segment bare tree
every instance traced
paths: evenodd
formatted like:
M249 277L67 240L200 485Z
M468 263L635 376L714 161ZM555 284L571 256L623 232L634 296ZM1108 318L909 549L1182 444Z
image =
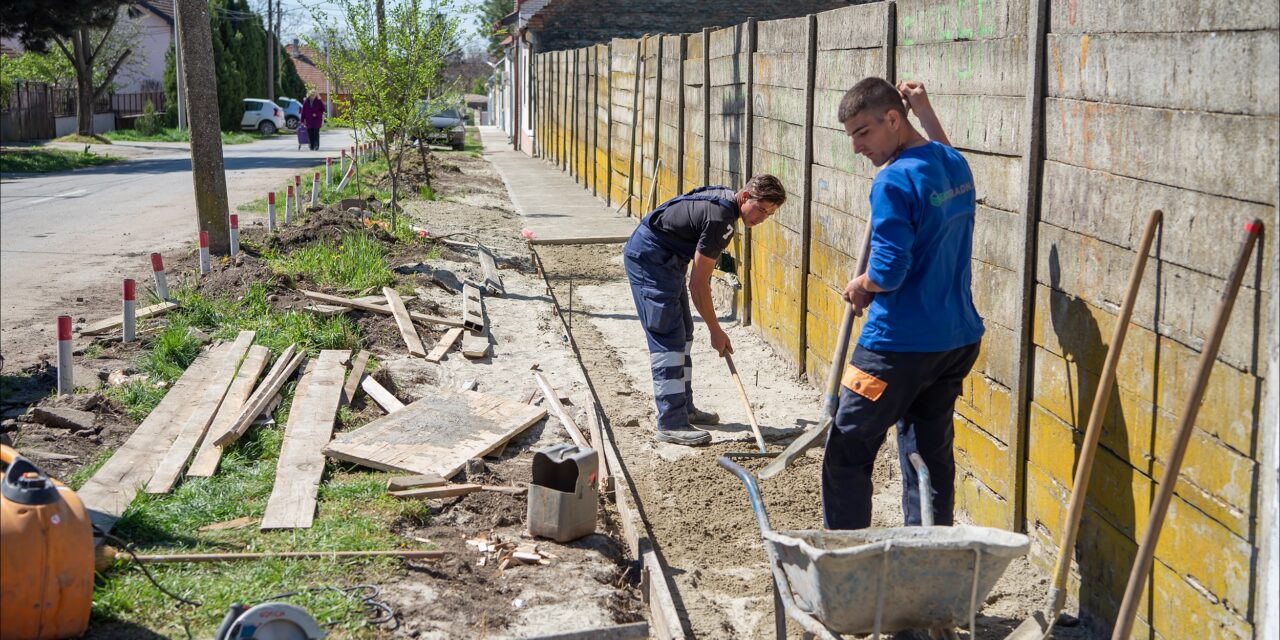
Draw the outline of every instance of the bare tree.
M111 89L117 76L129 65L137 66L142 61L132 57L132 44L140 31L139 25L130 18L121 23L120 14L129 10L124 8L115 13L108 25L102 28L80 27L66 37L58 35L53 37L53 41L72 67L77 91L77 130L79 134L89 136L94 134L93 119L95 102Z

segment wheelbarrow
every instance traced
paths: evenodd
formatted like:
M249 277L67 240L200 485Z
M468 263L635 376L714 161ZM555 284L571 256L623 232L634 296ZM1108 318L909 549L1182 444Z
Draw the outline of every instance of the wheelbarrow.
M740 478L745 485L759 527L772 576L777 637L786 638L786 616L799 623L807 636L828 640L841 638L841 634L879 634L909 630L929 630L931 637L955 637L955 628L966 624L974 635L977 610L1012 560L1027 553L1030 540L1024 535L991 528L963 525L946 527L922 526L825 531L821 530L774 531L769 524L755 476L724 455L717 463ZM921 489L922 514L931 519L932 503L924 462L914 453L912 463L922 474Z

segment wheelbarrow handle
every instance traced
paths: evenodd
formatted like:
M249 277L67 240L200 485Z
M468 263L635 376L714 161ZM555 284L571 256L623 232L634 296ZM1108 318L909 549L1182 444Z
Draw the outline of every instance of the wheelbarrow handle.
M743 468L725 455L720 455L717 461L720 466L734 474L743 482L746 487L751 505L762 534L771 531L768 519L755 476L749 471Z

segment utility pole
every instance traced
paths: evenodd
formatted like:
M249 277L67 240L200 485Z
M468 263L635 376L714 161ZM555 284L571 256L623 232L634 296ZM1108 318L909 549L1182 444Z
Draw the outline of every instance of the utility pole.
M273 102L275 98L275 65L276 47L273 29L274 29L272 2L267 0L267 14L268 22L266 34L267 50L267 71L266 75L267 83L266 97Z
M228 255L230 248L227 190L222 148L210 20L210 8L207 0L175 0L175 15L181 16L183 65L180 76L186 85L186 106L191 126L190 137L192 176L197 212L198 230L208 232L210 253L216 255Z
M185 91L183 46L182 25L180 14L175 8L174 14L175 22L175 68L177 111L177 126L180 131L186 131L187 125Z

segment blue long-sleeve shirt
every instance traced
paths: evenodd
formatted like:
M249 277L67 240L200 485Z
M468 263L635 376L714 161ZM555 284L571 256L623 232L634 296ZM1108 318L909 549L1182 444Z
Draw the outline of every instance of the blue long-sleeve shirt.
M864 348L881 351L916 352L944 351L976 343L984 333L983 323L972 302L970 264L976 204L972 173L960 152L934 141L906 150L877 174L870 193L872 233L868 278L886 291L877 293L868 310L868 318L858 342Z

